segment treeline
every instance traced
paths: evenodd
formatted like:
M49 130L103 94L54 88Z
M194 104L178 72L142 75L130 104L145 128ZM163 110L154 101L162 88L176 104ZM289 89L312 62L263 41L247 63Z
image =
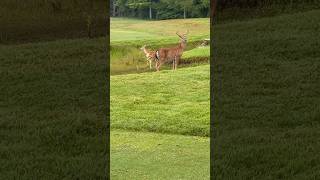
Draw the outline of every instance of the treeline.
M316 5L314 6L319 7L320 0L216 0L217 4L217 8L218 10L222 10L230 8L264 8L268 7L281 8L291 8L289 7L295 8L299 7L301 8L305 6L312 5Z
M113 17L132 17L146 19L162 19L185 18L189 18L210 17L210 0L178 0L180 1L174 0L110 0L110 15Z
M145 19L162 19L185 18L189 18L210 17L210 0L141 0L110 0L110 15L113 17L129 17ZM216 13L223 12L226 10L234 9L232 11L244 9L250 9L255 12L254 16L258 14L262 15L267 12L259 12L259 10L269 9L268 13L271 13L283 11L290 9L299 9L301 10L319 8L320 6L320 0L211 0L212 2L216 2ZM238 15L237 11L233 13Z
M13 43L50 40L65 38L74 38L105 36L106 33L107 23L108 0L0 0L0 43Z

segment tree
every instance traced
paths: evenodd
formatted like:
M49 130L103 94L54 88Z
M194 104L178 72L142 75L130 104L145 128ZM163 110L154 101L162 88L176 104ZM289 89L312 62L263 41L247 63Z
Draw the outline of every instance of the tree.
M187 11L192 9L193 5L193 0L181 0L179 1L178 1L181 6L182 6L183 10L183 16L185 20L187 16Z
M130 9L134 9L140 11L141 14L143 14L143 11L147 9L149 10L149 18L152 19L152 1L150 0L129 0L128 2L128 6Z

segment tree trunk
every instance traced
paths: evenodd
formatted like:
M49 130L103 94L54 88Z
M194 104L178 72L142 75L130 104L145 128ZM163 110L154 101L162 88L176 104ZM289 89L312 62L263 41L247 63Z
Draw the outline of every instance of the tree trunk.
M151 5L150 3L149 10L149 18L151 21L152 17L152 10Z
M116 15L116 5L114 4L116 4L114 0L113 2L113 17L117 16Z
M214 18L216 16L217 6L217 2L218 1L214 0L212 1L211 2L211 12L210 10L211 14L211 18Z
M184 19L186 19L186 8L184 6Z

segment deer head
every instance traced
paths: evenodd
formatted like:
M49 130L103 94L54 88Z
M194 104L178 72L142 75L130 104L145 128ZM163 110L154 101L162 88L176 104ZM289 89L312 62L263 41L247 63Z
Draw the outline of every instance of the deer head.
M187 41L187 35L189 34L189 30L187 30L187 32L182 35L178 34L178 32L176 32L176 33L182 41L182 42L186 43Z
M144 50L146 46L146 45L144 45L139 49Z

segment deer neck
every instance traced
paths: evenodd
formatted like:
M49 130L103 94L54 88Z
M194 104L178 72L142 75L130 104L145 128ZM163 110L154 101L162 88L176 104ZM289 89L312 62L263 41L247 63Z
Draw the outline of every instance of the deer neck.
M149 53L146 48L143 48L143 50L145 54L149 54Z
M179 46L184 50L186 46L186 42L181 41Z

